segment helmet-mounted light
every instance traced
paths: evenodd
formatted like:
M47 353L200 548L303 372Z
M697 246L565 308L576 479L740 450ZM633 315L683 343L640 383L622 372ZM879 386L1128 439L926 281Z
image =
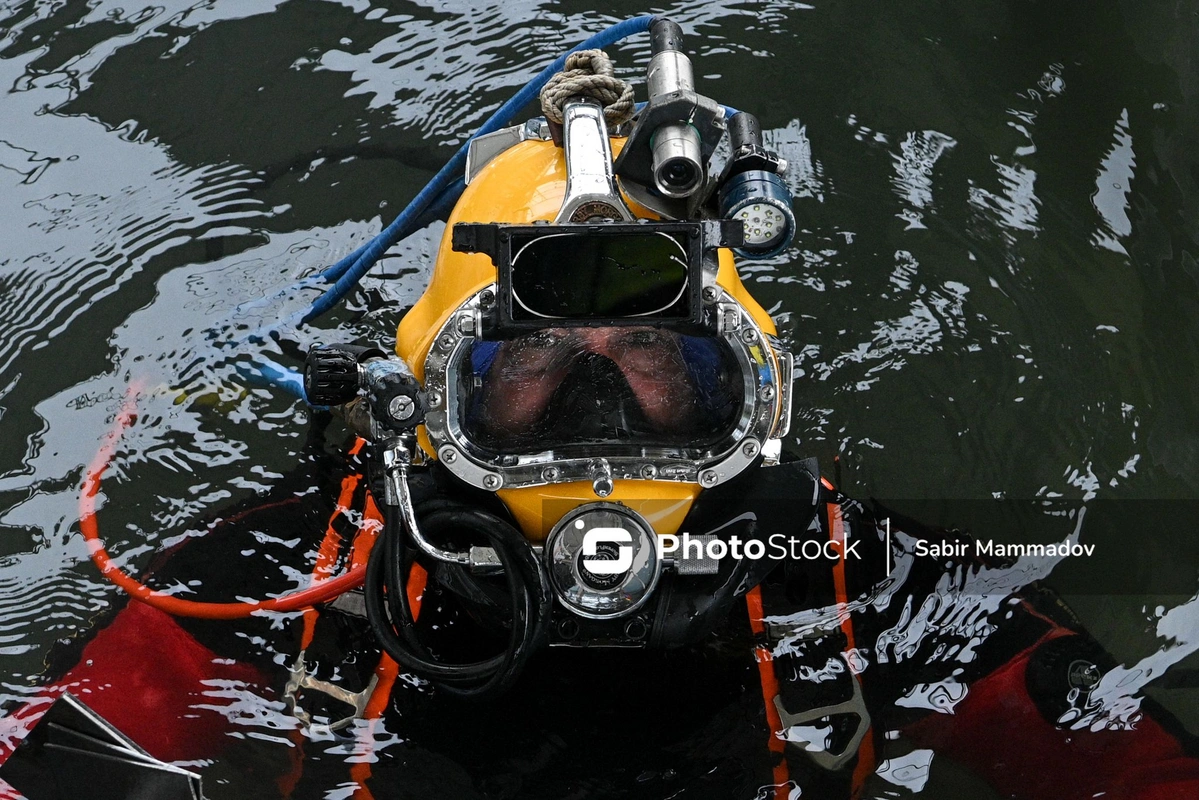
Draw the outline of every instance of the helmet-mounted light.
M722 218L744 222L744 243L734 251L746 258L767 258L782 252L791 243L796 231L796 221L791 205L791 194L781 176L786 171L787 163L775 154L765 149L758 120L749 113L741 112L733 116L729 126L732 154L726 166L719 192L719 210Z

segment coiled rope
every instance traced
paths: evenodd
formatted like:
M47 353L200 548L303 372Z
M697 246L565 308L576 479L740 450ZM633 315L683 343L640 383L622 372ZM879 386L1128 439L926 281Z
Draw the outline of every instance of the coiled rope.
M585 97L596 101L603 106L604 119L611 128L630 120L635 112L633 88L626 82L615 76L612 61L603 50L592 49L571 53L566 60L563 71L556 74L546 83L540 94L541 110L550 122L562 124L564 120L563 110L566 102L575 97Z

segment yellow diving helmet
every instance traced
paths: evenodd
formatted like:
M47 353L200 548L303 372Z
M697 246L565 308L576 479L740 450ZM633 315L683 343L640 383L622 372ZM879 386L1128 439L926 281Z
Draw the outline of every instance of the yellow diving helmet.
M630 181L613 182L612 154L637 145L637 137L608 137L598 105L586 100L565 104L560 147L551 140L547 122L539 121L475 140L467 163L468 185L448 220L428 289L398 325L396 351L424 386L430 405L418 440L425 453L469 485L498 494L530 540L543 541L560 519L580 505L602 501L625 505L645 518L658 534L675 534L698 492L730 480L760 458L776 459L789 422L791 358L778 344L773 320L742 286L728 244L740 234L741 220L668 221L636 199Z

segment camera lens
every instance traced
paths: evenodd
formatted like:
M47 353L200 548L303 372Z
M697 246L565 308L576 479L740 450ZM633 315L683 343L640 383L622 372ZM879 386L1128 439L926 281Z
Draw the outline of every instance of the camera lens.
M662 194L672 198L684 198L694 193L703 181L703 165L699 137L694 128L687 124L672 124L663 126L656 131L652 140L653 172L655 185Z
M663 182L677 189L688 189L699 180L694 163L681 159L676 159L664 165L661 173Z

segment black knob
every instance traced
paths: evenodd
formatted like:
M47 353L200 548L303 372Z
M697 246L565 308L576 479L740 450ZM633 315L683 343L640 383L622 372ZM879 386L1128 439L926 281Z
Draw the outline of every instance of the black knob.
M318 345L309 351L305 364L304 388L307 400L311 405L324 406L332 406L344 404L357 396L359 384L358 361L357 354L344 346L334 345Z
M418 382L404 363L396 358L386 362L387 369L371 370L367 393L367 398L370 405L373 418L386 428L398 433L410 432L424 422L427 405L427 399Z
M683 32L680 26L669 19L659 16L654 18L650 26L651 46L651 54L657 54L666 50L681 51L682 47Z
M732 150L736 151L744 147L763 147L763 141L760 124L756 116L748 112L738 112L728 121L728 128Z

